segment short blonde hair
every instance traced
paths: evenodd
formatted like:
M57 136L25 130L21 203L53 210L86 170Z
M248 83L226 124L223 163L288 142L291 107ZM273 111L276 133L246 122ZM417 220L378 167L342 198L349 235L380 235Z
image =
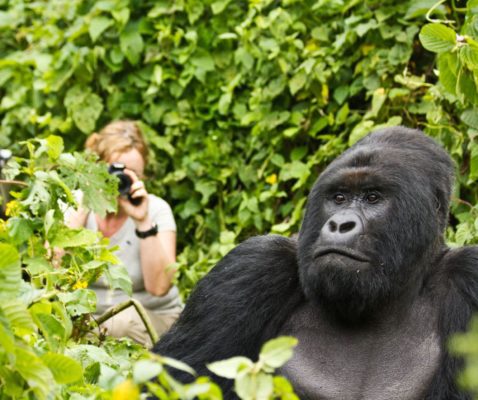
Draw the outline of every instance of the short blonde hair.
M103 160L108 162L115 153L123 153L135 149L140 153L144 161L145 165L147 164L148 152L147 146L142 134L136 122L129 120L118 120L110 123L97 133L94 133L89 136L85 144L85 148L95 152Z

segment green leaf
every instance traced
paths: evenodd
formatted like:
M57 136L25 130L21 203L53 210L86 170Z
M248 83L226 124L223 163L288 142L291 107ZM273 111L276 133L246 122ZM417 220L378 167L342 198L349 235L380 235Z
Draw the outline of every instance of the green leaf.
M32 318L25 304L19 300L14 299L4 302L1 307L12 329L17 332L29 333L33 332L35 328L33 322Z
M160 363L149 360L140 360L134 364L133 369L133 378L134 382L138 384L146 382L156 377L163 371L163 367Z
M469 179L473 181L475 181L478 177L478 145L473 142L469 145L471 146L470 157L470 170ZM473 118L477 117L475 115Z
M292 95L294 95L301 89L302 89L307 81L307 75L305 71L301 70L291 78L289 82L289 88Z
M93 290L85 289L80 289L73 292L63 293L58 294L59 300L64 303L67 310L71 316L77 316L83 314L92 313L96 311L96 295Z
M211 4L211 8L214 15L220 14L221 13L225 10L227 6L230 2L232 0L218 0Z
M463 112L460 117L461 120L466 124L471 127L475 129L478 129L478 109L476 108L471 108L473 109L468 109Z
M217 375L224 378L232 379L236 378L241 370L247 370L252 369L253 365L252 361L245 357L237 356L226 360L214 362L209 364L207 364L207 368L212 372Z
M110 263L104 273L104 275L111 289L120 289L126 293L130 296L132 295L132 282L128 272L124 265L111 265Z
M457 75L457 79L456 94L459 100L464 104L476 104L478 96L477 94L477 90L473 76L471 72L463 68L461 68Z
M351 146L359 140L364 137L372 131L374 125L373 121L367 120L365 120L356 125L353 129L350 135L349 140L349 146Z
M194 55L191 59L191 63L199 69L203 71L214 71L215 69L215 64L213 59L209 52L203 49L198 49Z
M457 79L457 58L455 54L443 53L438 56L438 60L439 78L440 82L448 92L454 95L456 93Z
M45 353L41 358L42 360L52 373L57 383L62 384L67 384L75 382L81 379L83 374L83 370L80 364L75 360L71 358L61 354L51 353Z
M308 165L300 161L294 161L289 163L283 165L281 169L280 178L281 181L286 181L292 179L300 179L311 174Z
M235 390L238 395L240 399L254 400L252 399L264 400L272 398L273 390L273 380L272 376L263 373L259 373L256 375L246 374L238 377L235 381Z
M15 298L18 294L18 293L22 279L21 274L21 270L19 254L17 250L14 246L8 244L0 243L0 297Z
M46 138L47 148L47 152L50 159L54 161L58 159L63 151L64 150L64 146L62 137L54 135L51 135Z
M138 22L130 22L126 27L120 34L120 46L121 50L128 60L132 65L136 65L140 61L140 57L144 47L144 43L141 35L138 30Z
M37 324L47 341L50 346L50 349L55 350L59 347L60 344L66 340L66 331L64 327L60 321L53 315L39 312L34 314L34 318Z
M34 398L40 400L44 400L51 391L54 378L50 370L42 361L39 357L29 350L18 347L16 349L16 368L18 372L26 381L34 394Z
M94 231L82 228L78 229L71 229L66 227L62 227L51 240L51 245L54 247L64 248L73 247L79 247L90 246L98 242L98 234Z
M437 53L441 53L445 52L450 51L455 47L456 43L456 35L455 31L441 24L435 23L431 24L428 24L423 27L420 32L419 37L422 44L427 50Z
M292 337L283 336L269 341L263 345L260 354L259 359L263 362L268 366L275 369L280 367L286 363L293 355L293 348L297 345L298 341L296 338Z
M162 363L173 368L186 372L192 375L196 375L195 371L190 367L186 364L177 360L167 357L162 356L161 359Z
M1 307L0 308L0 344L1 346L7 354L10 363L14 363L14 344L15 346L13 331L9 321ZM2 375L0 372L0 376Z
M90 88L79 85L75 85L67 91L64 101L64 104L76 125L81 131L88 134L93 132L95 128L96 122L103 110L103 104L102 100L99 96L92 92Z
M107 17L103 16L97 16L93 17L90 23L88 28L89 32L92 42L96 42L96 41L103 32L112 25L114 24L114 21Z

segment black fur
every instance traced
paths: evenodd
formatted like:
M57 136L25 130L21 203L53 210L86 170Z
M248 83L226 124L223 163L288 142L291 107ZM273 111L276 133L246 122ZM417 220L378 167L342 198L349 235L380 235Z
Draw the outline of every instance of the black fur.
M154 348L155 352L184 361L202 374L212 375L205 367L206 363L239 355L256 359L261 345L267 340L280 334L281 328L298 307L310 300L350 326L367 323L369 318L379 318L385 310L403 309L425 293L431 294L438 314L438 333L443 351L440 364L428 389L426 400L462 400L470 398L455 386L455 377L462 363L446 351L447 339L452 333L465 330L472 314L478 307L478 248L472 247L451 250L444 245L443 233L446 226L453 179L453 165L449 156L431 139L419 131L400 127L380 130L363 139L337 159L322 173L311 191L298 242L278 236L263 236L249 239L230 252L197 286L179 320ZM377 189L383 199L377 205L364 203L363 199L353 199L346 208L331 198L344 186L345 193L368 185ZM345 243L335 241L335 231L327 232L327 227L338 215L348 217L350 211L358 232L351 232ZM327 252L330 245L335 249L337 243L361 261L351 265L365 265L359 273L350 273L350 258ZM234 398L231 383L215 378L225 390L225 398ZM187 381L186 376L177 375Z

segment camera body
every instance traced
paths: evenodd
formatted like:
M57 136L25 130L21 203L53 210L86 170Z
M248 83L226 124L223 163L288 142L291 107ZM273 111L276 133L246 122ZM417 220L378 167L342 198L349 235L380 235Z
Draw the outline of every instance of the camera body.
M138 205L142 202L142 198L132 198L130 192L131 187L133 182L130 176L125 173L125 165L121 163L111 163L108 168L108 172L112 175L116 176L119 180L118 189L119 192L122 197L127 197L130 202L134 205Z

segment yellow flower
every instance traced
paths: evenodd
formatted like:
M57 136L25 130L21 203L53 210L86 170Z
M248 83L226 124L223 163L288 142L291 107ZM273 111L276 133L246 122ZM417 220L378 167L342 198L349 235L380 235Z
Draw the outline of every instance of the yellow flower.
M139 399L139 390L137 386L131 381L133 380L128 379L115 387L112 392L112 400L135 400Z
M20 210L20 203L16 200L12 200L6 204L5 214L9 217L17 216Z
M273 175L270 175L264 180L268 183L272 185L276 183L277 183L277 175L275 174L271 174Z
M73 289L82 289L87 288L88 284L86 281L80 280L73 285Z

